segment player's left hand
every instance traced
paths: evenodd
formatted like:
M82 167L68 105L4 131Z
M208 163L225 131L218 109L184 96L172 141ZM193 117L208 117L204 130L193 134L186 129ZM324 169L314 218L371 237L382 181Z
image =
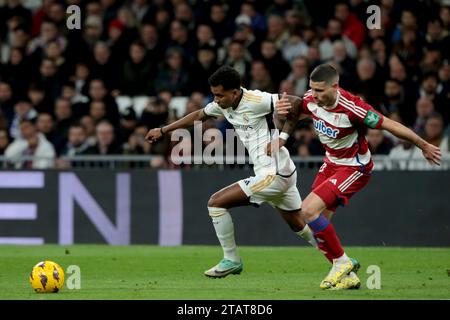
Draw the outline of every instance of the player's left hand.
M277 148L279 149L285 145L286 141L280 138L276 140L273 140L267 144L266 150L266 154L269 156L273 156L272 155L276 150L275 148L279 147Z
M440 165L441 157L441 152L440 148L433 145L429 143L427 143L423 146L422 151L423 155L431 165L432 164Z

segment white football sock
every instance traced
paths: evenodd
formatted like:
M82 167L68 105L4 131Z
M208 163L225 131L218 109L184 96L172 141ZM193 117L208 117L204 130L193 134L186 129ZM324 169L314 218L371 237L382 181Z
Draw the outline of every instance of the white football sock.
M226 209L219 208L226 212L218 216L212 216L212 221L218 238L223 249L224 254L224 258L231 260L235 262L240 262L240 258L237 251L237 247L235 242L234 231L234 227L232 217ZM218 208L209 208L211 213L212 209L220 209Z
M348 256L347 256L345 252L341 257L334 259L333 258L333 263L338 264L340 264L348 262L350 260Z
M308 242L314 247L317 248L318 246L317 242L314 237L313 234L313 233L307 224L306 224L304 228L300 231L299 231L295 233L304 239Z

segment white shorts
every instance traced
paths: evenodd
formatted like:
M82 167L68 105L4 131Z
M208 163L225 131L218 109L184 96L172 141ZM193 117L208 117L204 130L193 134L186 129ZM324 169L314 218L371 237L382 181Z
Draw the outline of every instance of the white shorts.
M254 176L238 181L239 185L246 195L250 198L250 202L258 206L265 202L269 204L273 207L288 211L292 211L299 210L301 207L302 200L296 185L297 179L297 172L295 172L289 177L284 177L277 175Z

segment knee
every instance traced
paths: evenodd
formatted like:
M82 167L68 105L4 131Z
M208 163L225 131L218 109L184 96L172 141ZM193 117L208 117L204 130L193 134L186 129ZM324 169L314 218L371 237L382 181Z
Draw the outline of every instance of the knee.
M314 206L310 205L308 202L304 202L302 205L301 210L303 219L307 222L310 222L315 219L320 215L320 211L319 213Z
M208 203L208 207L215 207L220 208L221 206L220 200L220 196L216 193L209 198Z

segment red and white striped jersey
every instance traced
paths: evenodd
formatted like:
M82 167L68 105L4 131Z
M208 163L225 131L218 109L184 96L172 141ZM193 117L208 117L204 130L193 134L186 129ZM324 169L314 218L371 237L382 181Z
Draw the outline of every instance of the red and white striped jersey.
M302 113L311 115L314 123L314 127L317 134L326 151L326 157L325 161L333 163L337 165L354 166L368 165L371 161L371 154L368 147L368 143L365 137L364 126L372 128L380 128L384 117L368 104L358 97L340 88L339 87L336 101L334 105L326 108L318 106L313 97L311 90L307 91L303 97Z

